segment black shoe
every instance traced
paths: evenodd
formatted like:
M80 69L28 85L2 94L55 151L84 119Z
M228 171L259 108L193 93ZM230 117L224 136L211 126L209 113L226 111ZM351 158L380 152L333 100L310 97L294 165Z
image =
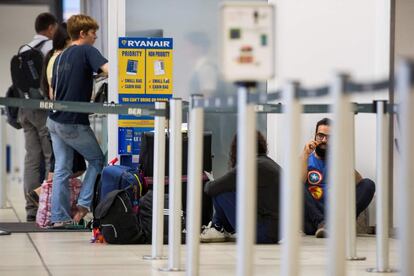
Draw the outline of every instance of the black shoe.
M29 200L37 207L39 206L39 197L35 191L31 191L26 194L26 195Z

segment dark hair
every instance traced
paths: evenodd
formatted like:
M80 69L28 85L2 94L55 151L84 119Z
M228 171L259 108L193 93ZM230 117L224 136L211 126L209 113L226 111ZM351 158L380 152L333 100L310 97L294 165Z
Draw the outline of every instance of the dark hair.
M264 136L258 131L256 131L257 135L257 154L260 155L267 155L268 151L267 144L267 142ZM234 135L231 145L230 150L229 166L232 168L236 167L237 157L237 135Z
M319 120L316 125L315 134L318 132L318 129L320 125L323 125L330 126L331 122L332 121L328 118L324 118L320 120Z
M35 29L36 33L39 33L48 29L50 25L53 25L57 23L57 20L55 16L50 13L42 13L38 15L35 21Z
M49 84L47 78L47 67L50 60L56 50L63 50L65 47L67 43L70 38L67 31L67 27L66 23L62 23L58 28L55 33L53 37L53 47L46 55L44 59L44 65L42 69L41 89L42 89L45 98L49 98Z

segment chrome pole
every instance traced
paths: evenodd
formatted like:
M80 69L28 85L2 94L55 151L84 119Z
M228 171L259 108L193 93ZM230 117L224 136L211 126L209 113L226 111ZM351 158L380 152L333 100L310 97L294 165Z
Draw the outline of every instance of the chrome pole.
M303 185L301 182L300 174L301 168L296 157L300 154L298 150L300 131L300 121L301 107L298 96L299 84L291 81L285 88L283 94L286 104L286 117L284 126L287 132L284 136L284 150L283 157L284 169L281 188L282 192L281 201L282 222L281 229L282 245L281 268L281 275L290 276L299 275L300 245L300 230L302 229Z
M200 249L201 210L202 192L203 183L202 182L203 143L204 111L202 107L194 107L194 102L203 98L201 95L192 95L191 100L191 106L189 122L189 140L188 167L187 212L187 232L186 236L187 248L187 270L186 274L189 276L195 276L199 275Z
M329 167L328 181L330 188L328 198L328 228L329 232L328 245L328 275L333 276L345 276L346 267L345 264L345 243L346 237L345 228L343 224L346 219L346 204L345 197L347 184L346 179L349 170L342 169L349 165L349 156L344 154L344 146L346 143L346 135L349 118L350 106L348 96L345 92L345 84L347 80L347 76L343 75L337 75L332 82L331 86L333 121L331 128L332 138L330 142Z
M165 116L155 116L154 129L154 142L153 185L153 208L152 217L153 215L152 224L152 245L151 250L152 254L149 256L144 256L144 259L163 259L167 258L163 254L163 240L164 218L165 171L165 132L166 120ZM155 109L160 110L166 110L166 102L155 102Z
M256 195L257 191L256 164L257 147L256 134L256 121L254 104L250 103L248 99L249 92L246 86L239 86L238 91L238 106L237 139L237 187L236 212L237 252L237 276L248 276L253 275L253 270L254 246L256 235Z

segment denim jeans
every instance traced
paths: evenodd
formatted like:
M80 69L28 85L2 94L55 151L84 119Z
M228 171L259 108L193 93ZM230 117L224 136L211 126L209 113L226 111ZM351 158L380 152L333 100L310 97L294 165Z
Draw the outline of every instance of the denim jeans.
M236 192L229 192L227 193L223 193L218 195L213 198L214 213L212 221L213 226L219 227L223 227L227 232L232 233L236 231ZM267 233L269 229L270 223L269 221L265 221L257 223L256 232L256 242L260 244L265 243L274 243L278 240L273 240L268 237Z
M326 206L326 202L325 204L321 204L315 200L313 198L306 188L304 191L304 231L307 235L311 235L315 234L319 224L326 223L325 214L325 210L324 205ZM356 217L358 217L360 213L366 209L372 200L375 192L375 183L370 179L364 178L357 184L356 189Z
M51 207L51 223L68 221L72 220L70 211L71 209L69 179L72 173L73 157L74 150L78 151L85 159L88 163L88 165L81 189L77 204L90 210L93 197L94 186L97 176L101 171L103 167L103 154L94 134L90 126L78 124L62 124L54 121L48 117L47 124L52 140L53 148L55 159L55 170L53 180Z

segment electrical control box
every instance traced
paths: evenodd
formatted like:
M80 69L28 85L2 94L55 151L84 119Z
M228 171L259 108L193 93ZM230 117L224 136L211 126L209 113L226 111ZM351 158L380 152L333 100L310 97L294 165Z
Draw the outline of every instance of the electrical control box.
M221 7L220 15L221 19L221 66L224 77L227 81L239 82L264 81L274 77L274 6L265 2L224 2Z

